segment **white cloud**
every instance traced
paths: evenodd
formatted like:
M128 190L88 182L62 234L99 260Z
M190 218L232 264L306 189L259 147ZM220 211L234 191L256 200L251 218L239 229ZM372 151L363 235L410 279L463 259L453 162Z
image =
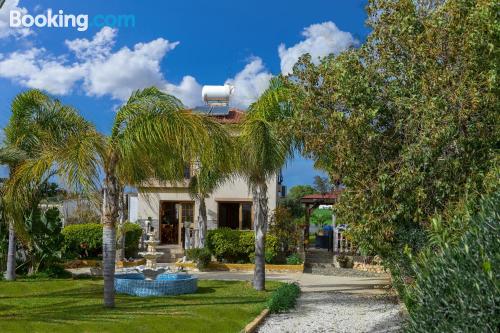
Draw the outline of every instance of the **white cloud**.
M306 39L288 48L283 43L279 46L278 51L281 62L281 70L284 75L289 74L292 70L293 66L301 55L307 53L311 54L314 63L318 63L320 57L333 53L337 54L358 43L350 33L339 30L333 22L327 22L319 24L314 24L305 28L302 34ZM269 81L273 75L267 71L261 59L259 58L254 58L246 65L244 69L233 78L225 82L235 86L235 92L232 98L232 102L235 106L246 107L256 100L269 85Z
M16 52L9 54L9 56L0 60L0 76L11 79L23 85L31 88L44 89L52 93L62 95L68 94L75 83L86 74L81 65L77 64L70 66L63 66L61 58L53 58L46 56L46 51L43 49L33 48L23 52Z
M167 82L164 86L164 90L168 93L173 95L180 99L186 106L192 107L197 106L201 104L201 93L202 87L197 81L194 77L188 75L183 77L183 78L179 85L175 85Z
M256 100L260 95L269 85L269 81L273 75L269 72L268 72L263 64L262 59L256 57L251 60L244 68L241 72L237 73L235 77L227 80L226 83L229 84L234 85L235 88L233 97L231 99L232 104L239 107L246 107Z
M283 74L289 74L292 70L294 65L300 56L306 53L310 54L314 63L318 63L320 58L332 53L337 54L352 46L357 45L358 41L353 37L351 33L342 31L332 22L328 21L323 23L311 25L305 28L302 34L306 39L288 48L283 43L278 47L278 51L281 62L281 70Z
M76 57L77 62L69 63L65 57L53 57L43 48L33 48L20 52L14 52L6 56L0 54L0 77L8 78L26 87L43 89L53 94L64 95L71 93L74 89L77 82L81 81L84 92L90 96L101 96L108 95L115 99L123 101L127 99L132 91L154 85L174 90L183 96L193 95L187 88L199 86L193 78L186 76L178 87L165 81L159 65L166 54L177 46L179 42L173 42L160 38L147 43L138 43L132 49L124 47L113 53L112 49L115 42L117 30L106 27L97 32L93 39L83 39L67 40L65 44Z
M116 36L118 31L109 27L104 27L97 33L92 40L84 39L86 38L81 39L67 40L65 42L66 46L80 59L84 60L93 59L102 59L110 54L111 50L114 45Z
M148 43L142 43L136 44L132 50L125 47L114 53L108 55L102 60L97 60L86 64L88 69L88 76L85 77L84 88L88 95L97 96L109 95L116 99L125 100L128 98L132 91L154 85L161 86L166 83L161 72L160 63L166 53L174 48L179 43L171 43L167 40L160 38Z
M31 30L27 28L10 28L10 11L19 11L23 13L23 14L27 13L27 9L23 7L19 7L19 0L6 0L4 4L0 10L0 39L5 38L9 36L19 37L23 37L31 34Z
M26 87L42 89L57 95L65 95L74 91L77 86L90 96L109 96L116 100L125 101L132 91L154 85L176 96L186 105L191 107L201 104L201 85L193 76L185 75L178 85L167 81L162 72L160 64L166 55L180 44L161 38L145 43L135 44L133 48L125 47L113 52L118 30L104 27L90 39L83 38L64 41L71 54L64 56L53 56L42 48L32 48L7 54L0 54L0 77L8 78ZM314 62L331 53L338 53L358 43L350 33L339 30L333 22L318 23L303 29L304 40L288 48L283 43L278 48L282 73L288 74L297 60L303 53L310 53ZM261 58L253 57L243 69L232 78L227 79L225 83L235 85L235 92L231 100L232 105L245 108L256 100L268 86L272 75L265 67ZM16 7L18 0L7 0L6 4ZM67 56L74 54L74 62L69 62ZM2 31L2 16L0 16L0 39Z

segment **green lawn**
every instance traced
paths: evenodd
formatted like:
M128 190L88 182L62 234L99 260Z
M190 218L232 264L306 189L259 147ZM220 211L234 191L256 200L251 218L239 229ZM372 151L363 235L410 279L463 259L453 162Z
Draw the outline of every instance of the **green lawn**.
M238 332L264 309L266 301L279 282L266 282L267 292L254 291L249 282L231 281L214 281L200 280L198 293L190 295L143 298L121 295L116 297L116 308L110 310L102 307L102 280L50 280L36 281L22 280L15 282L0 282L0 332L27 332L32 333L43 332L58 333L69 332L73 333L88 332L124 332L128 333L139 332L149 333L156 332Z

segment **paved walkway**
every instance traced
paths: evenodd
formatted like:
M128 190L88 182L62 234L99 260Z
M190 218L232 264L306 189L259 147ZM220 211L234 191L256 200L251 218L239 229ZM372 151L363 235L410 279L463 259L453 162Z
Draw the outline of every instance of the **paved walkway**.
M301 286L302 294L298 301L295 309L287 313L270 315L259 329L259 333L300 333L337 332L345 333L370 332L374 333L397 332L401 329L401 318L400 308L394 297L388 296L387 289L389 282L389 275L375 275L370 277L350 276L332 276L305 274L296 273L292 274L266 273L266 279L295 282ZM253 278L253 273L229 272L200 272L195 274L201 279L249 280Z
M386 288L389 283L389 279L387 275L381 275L374 277L324 276L326 275L316 275L301 273L266 273L266 279L290 282L297 282L301 287L302 292L343 292L356 293L368 295L382 295L386 293ZM202 279L233 280L246 280L250 281L253 277L253 273L249 272L194 272L193 274Z

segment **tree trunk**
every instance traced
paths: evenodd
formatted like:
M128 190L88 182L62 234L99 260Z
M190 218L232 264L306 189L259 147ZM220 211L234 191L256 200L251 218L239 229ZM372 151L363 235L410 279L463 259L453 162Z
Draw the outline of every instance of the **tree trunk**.
M254 288L259 291L265 290L265 241L267 229L268 217L268 208L267 185L264 183L253 187L254 224L255 238L255 264L253 284Z
M115 303L114 300L115 296L114 283L116 248L116 231L115 227L118 216L119 196L119 185L115 174L116 166L116 156L111 156L109 163L106 169L106 174L104 184L104 198L103 202L104 206L103 211L103 266L104 288L104 307L114 307Z
M199 206L198 223L199 245L199 247L204 248L205 246L205 241L207 230L207 215L205 199L204 197L201 197L199 201Z
M15 232L12 220L9 224L8 252L7 257L7 267L5 277L6 280L10 281L14 281L16 278L16 249Z

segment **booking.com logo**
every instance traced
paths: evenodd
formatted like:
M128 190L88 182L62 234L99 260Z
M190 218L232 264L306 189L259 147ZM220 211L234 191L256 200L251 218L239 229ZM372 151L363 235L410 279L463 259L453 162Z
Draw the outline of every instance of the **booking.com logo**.
M59 10L53 13L52 9L48 9L45 13L38 14L34 16L24 12L14 10L10 11L10 27L17 28L29 28L34 26L42 28L75 28L81 32L85 31L90 27L98 27L98 28L106 26L113 27L135 27L135 15L128 14L124 15L106 14L99 14L94 16L89 19L89 15L85 14L73 15L75 14L65 14L63 10Z

